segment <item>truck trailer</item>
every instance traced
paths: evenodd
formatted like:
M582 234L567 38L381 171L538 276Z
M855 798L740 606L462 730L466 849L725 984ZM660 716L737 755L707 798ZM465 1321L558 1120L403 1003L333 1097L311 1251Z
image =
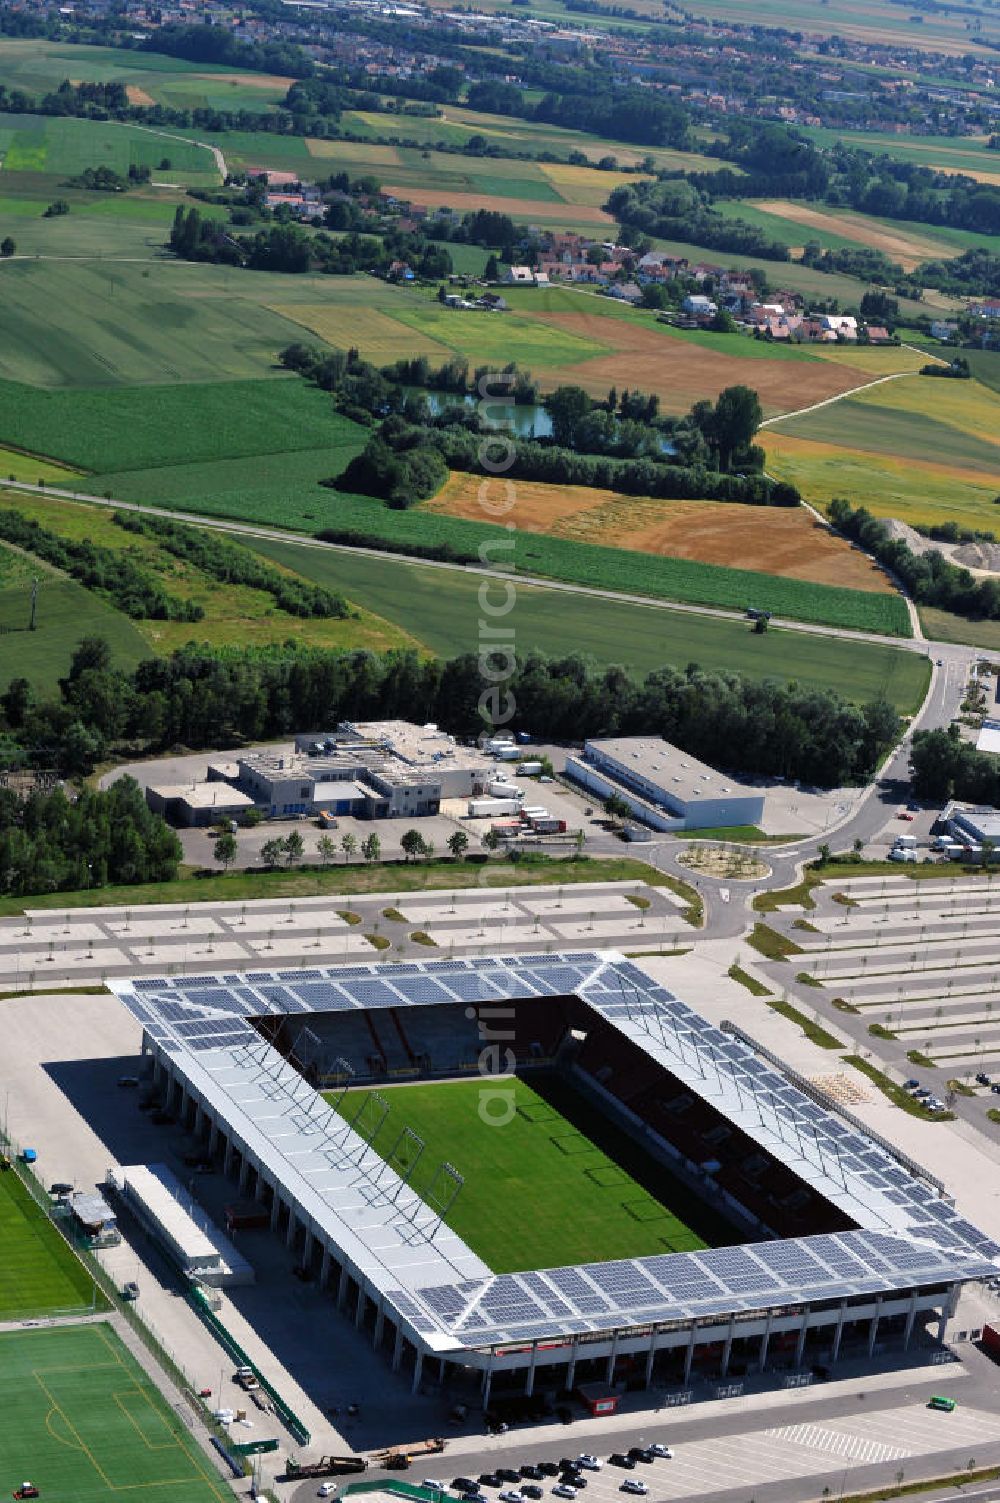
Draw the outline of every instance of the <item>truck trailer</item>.
M516 798L499 798L488 797L469 800L467 810L469 818L489 818L507 816L519 813L521 808L521 800Z
M289 1458L286 1463L286 1474L289 1479L296 1480L310 1478L343 1475L362 1472L367 1468L368 1462L364 1457L348 1456L344 1457L327 1455L314 1462L300 1462L293 1458Z

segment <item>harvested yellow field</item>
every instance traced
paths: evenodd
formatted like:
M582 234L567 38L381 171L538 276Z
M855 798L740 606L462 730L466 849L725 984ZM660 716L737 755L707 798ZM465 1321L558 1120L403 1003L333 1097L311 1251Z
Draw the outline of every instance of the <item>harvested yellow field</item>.
M383 191L420 206L434 208L445 204L461 212L488 209L534 223L563 220L568 224L573 223L613 224L613 219L599 208L589 204L560 205L535 199L526 199L463 191L453 191L443 183L435 188L419 188L389 183L383 184Z
M668 501L629 496L607 490L521 481L487 480L468 474L453 473L445 487L424 509L479 521L505 520L521 531L541 533L594 544L745 569L874 592L892 593L886 578L864 555L830 533L803 508L769 509L764 519L757 508L700 501Z
M539 163L540 169L556 190L568 203L601 207L607 200L613 189L621 185L622 179L615 173L605 172L579 165ZM630 174L629 181L649 180L651 174Z
M331 345L344 349L357 348L363 356L377 364L389 363L404 354L411 356L423 355L442 363L452 354L451 350L432 337L381 311L359 307L325 303L302 304L268 304L277 314L303 326Z
M982 475L956 465L937 464L795 437L774 429L767 429L759 436L767 456L768 473L796 485L805 499L823 507L838 495L883 517L897 517L915 526L954 521L964 527L992 530L996 525L995 486L983 481Z
M195 75L213 83L224 82L248 88L255 88L272 92L289 89L295 81L291 76L250 73L246 72L220 73L214 72Z
M374 166L397 167L402 165L399 151L395 146L364 142L348 142L316 138L307 138L305 144L311 157L335 161L341 158L349 159L352 164L362 163Z
M754 207L810 230L831 233L883 252L909 271L925 260L956 256L959 252L956 247L947 245L929 233L925 236L909 231L899 231L874 221L866 221L860 217L817 209L803 203L784 200L754 200Z
M944 379L925 378L917 381L900 381L873 388L864 394L865 404L916 414L939 423L945 423L961 432L996 446L998 477L1000 482L1000 395L977 381L956 381Z
M832 363L858 370L858 385L866 379L877 379L886 375L917 371L931 359L926 353L903 346L892 346L810 345L810 352L819 357Z
M153 107L156 103L153 97L145 90L138 85L130 84L126 86L127 99L130 105L144 107Z

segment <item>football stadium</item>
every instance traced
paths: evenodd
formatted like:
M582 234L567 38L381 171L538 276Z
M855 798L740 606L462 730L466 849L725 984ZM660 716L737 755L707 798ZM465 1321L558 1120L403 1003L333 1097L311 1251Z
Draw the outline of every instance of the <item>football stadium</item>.
M633 962L613 952L576 952L122 980L109 983L143 1028L143 1048L164 1101L233 1179L234 1215L250 1212L284 1240L299 1266L417 1389L423 1380L464 1381L486 1406L531 1402L544 1391L687 1385L692 1379L815 1366L944 1337L962 1285L1000 1272L1000 1247L960 1216L938 1182L764 1058L734 1031L712 1025Z

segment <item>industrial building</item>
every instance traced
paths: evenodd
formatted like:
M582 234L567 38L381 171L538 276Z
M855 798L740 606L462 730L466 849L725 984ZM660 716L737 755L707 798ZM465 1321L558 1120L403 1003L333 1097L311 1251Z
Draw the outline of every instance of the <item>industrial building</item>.
M250 752L231 760L209 763L206 781L181 788L147 788L148 805L175 823L211 825L221 818L235 818L253 806L268 818L284 818L325 813L371 819L398 817L413 818L437 814L443 799L465 798L483 791L495 771L495 760L478 749L460 746L453 737L431 725L419 726L400 720L340 724L333 734L309 733L296 736L294 750Z
M623 799L639 822L658 830L693 829L759 824L764 814L764 792L724 775L662 739L647 737L623 737L585 742L582 755L566 757L566 775L602 800L614 795Z
M239 976L145 977L108 983L143 1028L143 1044L165 1103L267 1219L297 1262L417 1391L425 1377L490 1399L595 1384L687 1388L695 1375L723 1380L737 1372L793 1370L943 1342L962 1284L1000 1273L1000 1247L959 1214L934 1177L759 1053L732 1025L714 1026L625 957L611 951L258 970ZM447 1197L424 1201L319 1092L385 1076L452 1078L481 1068L481 1018L501 1005L518 1071L554 1067L701 1201L727 1214L732 1244L498 1275L449 1225Z
M1000 857L1000 811L991 806L971 807L952 801L944 808L936 824L963 843L972 842L981 847L992 847Z
M239 819L254 803L253 798L236 788L220 782L196 782L184 785L169 785L149 786L146 790L147 805L153 813L160 814L171 824L182 827L208 827L227 820Z
M109 1171L106 1183L108 1189L120 1195L137 1219L183 1273L203 1284L216 1287L254 1283L254 1270L187 1192L169 1167L162 1164L144 1165L140 1164Z

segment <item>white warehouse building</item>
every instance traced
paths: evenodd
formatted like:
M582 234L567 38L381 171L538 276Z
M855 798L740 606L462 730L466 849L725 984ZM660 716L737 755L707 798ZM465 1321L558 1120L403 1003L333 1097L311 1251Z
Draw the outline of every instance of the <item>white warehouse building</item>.
M581 755L566 758L566 775L603 800L614 794L625 800L637 820L657 830L710 828L759 824L764 815L764 792L724 775L659 737L621 737L586 741Z

